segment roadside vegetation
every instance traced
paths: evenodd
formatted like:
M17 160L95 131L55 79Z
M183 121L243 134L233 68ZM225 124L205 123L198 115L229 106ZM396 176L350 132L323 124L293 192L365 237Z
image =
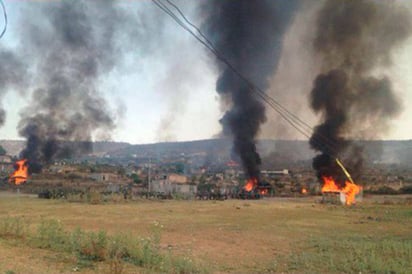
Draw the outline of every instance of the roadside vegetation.
M104 203L100 204L74 203L63 200L52 200L39 199L34 196L0 194L0 273L188 273L395 273L412 273L412 240L410 232L412 225L412 197L407 195L368 196L360 203L351 207L319 203L319 197L249 200L201 201L169 200L149 200L145 199L123 203Z
M109 236L103 229L97 232L87 232L79 227L71 231L66 230L58 219L43 219L37 226L34 231L30 228L30 224L23 217L5 217L0 220L0 239L11 241L15 244L26 245L33 248L46 249L57 252L70 254L74 259L75 264L72 269L75 273L86 268L93 268L95 263L100 262L106 262L108 265L108 273L118 274L123 273L124 267L126 263L139 267L147 271L166 273L202 273L207 271L195 265L190 257L174 256L169 252L160 251L160 238L161 226L157 223L153 224L150 237L134 237L129 234L117 234Z

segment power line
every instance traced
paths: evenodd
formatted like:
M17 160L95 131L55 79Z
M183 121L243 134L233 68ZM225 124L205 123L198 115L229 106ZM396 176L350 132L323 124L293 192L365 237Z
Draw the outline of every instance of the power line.
M224 63L230 70L246 83L250 90L258 96L280 115L284 119L294 128L304 136L310 139L314 129L309 124L305 122L273 98L268 95L261 89L255 85L245 76L232 65L225 57L202 32L198 27L191 22L184 14L179 7L169 0L165 0L167 4L162 2L162 0L152 0L152 2L168 15L179 25L213 53L217 59ZM312 141L324 148L328 148L329 151L337 153L336 144L332 140L318 133L312 136ZM168 4L173 8L174 8L183 19L183 21L166 5ZM187 25L193 28L197 33L197 34L191 29Z
M197 32L204 40L208 45L204 45L215 54L217 58L223 62L234 72L248 84L252 91L258 94L258 96L268 104L279 113L279 114L302 134L308 138L310 138L310 134L306 132L302 129L297 128L297 124L301 124L309 130L312 131L312 128L306 123L285 108L278 102L274 99L267 95L264 91L257 87L237 70L226 58L224 58L223 54L215 48L213 44L203 33L197 26L193 24L175 4L169 0L166 0L181 16L187 24L194 28ZM168 8L168 14L172 13ZM175 14L172 18L176 18ZM186 25L184 29L187 29ZM194 35L191 31L189 32Z
M3 29L0 35L0 39L2 38L6 31L8 23L7 16L7 14L5 6L3 2L3 0L0 0L0 3L2 7L3 11L5 24Z
M269 104L270 103L266 101L271 101L274 105L278 106L281 110L285 112L299 123L308 129L312 131L314 129L298 117L285 108L278 102L260 89L258 89L258 93L260 93L265 97L267 97L263 100ZM200 36L204 39L213 50L215 52L216 52L221 56L223 55L215 48L213 44L202 32L197 26L192 23L188 19L179 8L179 7L169 0L166 0L171 6L175 8L185 21L188 24L195 29ZM254 88L256 87L251 83L250 83L253 87ZM244 77L242 74L242 79L247 77ZM307 137L306 134L302 134ZM229 62L224 62L227 63Z

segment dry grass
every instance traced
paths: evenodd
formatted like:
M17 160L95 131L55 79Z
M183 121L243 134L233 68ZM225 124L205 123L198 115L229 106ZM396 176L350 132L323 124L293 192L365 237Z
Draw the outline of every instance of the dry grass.
M356 272L412 272L412 241L410 236L412 225L412 214L405 195L387 203L384 197L377 199L367 199L361 204L351 208L319 204L316 197L301 199L267 199L256 201L231 200L223 201L149 201L145 200L120 204L101 204L95 205L71 203L55 200L41 200L34 197L1 194L0 199L0 219L8 216L23 218L30 226L32 230L45 219L57 219L68 230L74 230L77 226L87 231L105 230L108 235L126 233L140 237L145 237L151 235L153 224L158 223L162 227L160 243L161 249L177 256L186 256L194 260L211 272L240 272L245 273L268 272L329 273ZM0 238L0 274L10 270L16 273L67 273L74 272L75 263L72 257L47 250L28 247L6 238ZM81 269L81 273L110 273L110 266L108 262L95 263L94 269ZM381 248L400 249L386 264L378 265L386 255L378 253ZM141 273L145 270L126 263L122 273ZM345 264L345 256L352 260ZM374 258L367 256L372 251ZM362 259L354 260L358 257L367 257Z

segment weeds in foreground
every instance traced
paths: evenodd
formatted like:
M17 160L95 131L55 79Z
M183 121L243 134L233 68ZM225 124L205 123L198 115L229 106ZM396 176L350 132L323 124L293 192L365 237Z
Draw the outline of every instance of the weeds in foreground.
M50 220L44 219L46 220L42 220L37 228L36 233L29 236L30 242L29 240L30 245L38 248L55 250L56 251L70 251L69 243L69 239L67 237L67 232L65 232L62 225L60 221L54 219Z
M125 263L130 263L134 265L155 271L173 273L191 273L208 272L199 268L190 258L184 257L182 258L173 256L170 252L163 252L160 248L160 242L161 226L157 222L153 225L151 237L138 238L128 234L120 234L108 236L105 231L91 232L87 232L79 228L72 231L66 231L62 225L58 220L42 220L33 234L28 231L28 224L21 218L8 217L0 220L0 237L21 239L30 246L37 248L48 249L60 252L65 252L73 254L77 261L77 268L93 267L94 262L106 261L109 265L110 273L119 274L123 272Z
M301 251L289 256L288 271L298 271L303 269L308 272L349 273L412 273L412 241L409 239L381 239L381 240L359 237L336 240L334 239L321 239L313 241L310 247L305 248Z
M20 239L23 238L27 235L28 229L29 226L27 221L24 218L20 217L6 217L0 220L0 237L3 238L16 238Z
M124 197L124 194L118 193L102 193L95 191L89 191L91 192L82 193L84 192L76 193L67 193L65 198L68 202L79 203L95 204L114 203L121 203L127 201Z

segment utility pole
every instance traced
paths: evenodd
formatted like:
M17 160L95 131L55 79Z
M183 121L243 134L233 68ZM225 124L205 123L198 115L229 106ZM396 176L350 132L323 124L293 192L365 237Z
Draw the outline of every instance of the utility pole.
M151 158L149 158L148 174L148 193L150 193L151 176Z

